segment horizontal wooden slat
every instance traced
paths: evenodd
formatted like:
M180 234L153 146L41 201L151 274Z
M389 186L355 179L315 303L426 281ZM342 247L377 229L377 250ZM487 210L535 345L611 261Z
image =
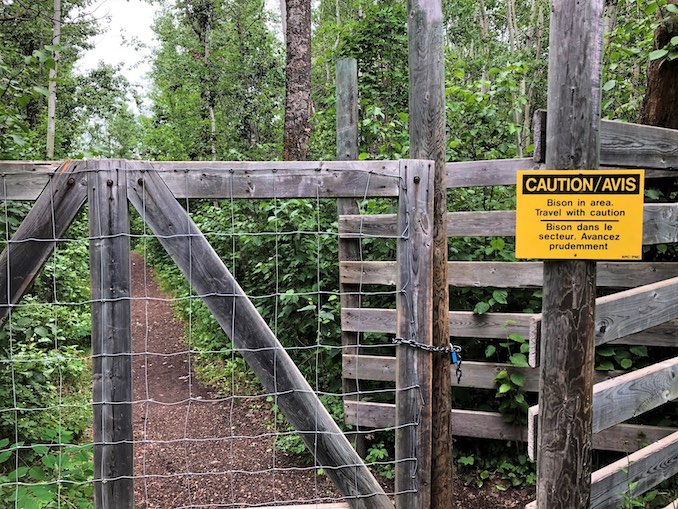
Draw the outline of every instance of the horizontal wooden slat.
M470 262L454 261L448 263L448 280L450 285L456 287L501 288L540 288L543 283L543 262ZM678 262L598 262L597 267L597 287L630 288L653 283L678 276ZM367 285L373 284L395 286L396 262L382 261L352 261L340 263L340 280L342 284Z
M451 382L454 386L489 389L497 389L495 378L502 370L506 369L513 373L522 374L525 378L524 390L536 393L539 389L539 373L538 369L517 367L503 363L481 362L463 360L462 365L463 375L459 383L455 374L451 372ZM396 361L395 357L364 355L343 355L343 377L364 380L395 382Z
M286 198L397 197L399 193L399 161L372 161L248 162L154 162L130 161L126 163L130 170L153 168L157 170L176 198L236 198ZM44 187L55 167L54 163L26 162L0 162L0 197L8 199L23 200L34 200Z
M678 318L678 276L670 279L634 288L596 299L596 307L595 312L596 326L595 335L596 345L600 345L616 339L640 332ZM676 344L678 346L678 337Z
M463 376L458 383L455 373L451 373L452 386L496 390L498 386L494 378L502 371L506 370L511 373L522 374L525 378L523 389L528 392L539 392L539 368L518 367L505 363L469 361L465 359L462 363ZM396 382L396 357L388 356L362 355L343 355L343 377L351 379L391 382ZM595 372L597 382L610 378L613 374L604 372Z
M641 332L627 336L612 341L608 344L635 345L670 347L674 347L678 346L678 320L674 320L664 324L653 327Z
M606 120L601 122L600 157L601 163L610 166L644 168L671 169L678 168L678 130Z
M341 502L321 504L323 503L312 503L312 502L308 504L298 505L277 506L259 507L259 509L350 509L350 505L347 503Z
M519 441L525 441L526 430L524 426L516 426L506 423L503 417L500 413L452 409L452 423L453 435L458 436ZM389 428L395 425L395 404L368 402L344 401L345 419L347 424L357 425L373 428Z
M482 315L477 315L471 312L457 311L451 311L449 315L450 337L498 338L506 338L509 334L516 333L531 341L535 341L539 333L540 315L515 313L486 313ZM367 332L395 334L396 330L396 311L391 309L361 308L347 308L342 310L342 330L353 332Z
M506 422L504 417L501 413L456 409L452 409L452 427L454 436L487 439L522 441L527 441L527 430L525 426L517 426ZM593 447L598 450L605 450L623 452L632 452L648 444L661 439L676 431L672 428L636 425L618 425L600 433L595 434L593 438ZM344 401L345 419L347 424L379 429L388 428L395 426L395 404L368 402Z
M626 496L633 498L641 495L660 483L678 473L678 431L648 446L597 471L592 474L591 499L591 507L595 509L615 509L622 506Z
M592 426L593 432L597 433L642 414L675 399L678 395L678 356L671 359L595 384L593 391L593 417ZM539 409L539 404L529 408L528 417L528 453L533 460L536 456Z
M455 162L445 164L446 174L446 184L448 189L455 188L478 186L515 185L517 178L517 172L522 170L539 169L540 165L531 158L518 159L491 160L481 161Z
M201 169L197 171L190 169L198 165L183 163L154 163L155 166L168 170L161 173L162 178L177 198L317 198L334 198L397 197L399 193L399 162L379 161L348 161L344 162L318 162L212 163L209 169L205 169L205 163L200 163Z
M450 237L496 236L509 237L515 235L515 211L489 211L485 212L452 212L447 215L447 230ZM645 204L644 209L643 244L647 245L678 242L678 204L669 203L667 204ZM398 238L398 233L396 227L396 216L391 214L382 215L353 215L339 216L339 233L341 238Z
M662 169L675 170L678 166L678 130L609 120L602 120L600 126L600 162L603 166L648 169ZM543 162L545 154L544 137L542 133L546 130L546 111L542 110L536 112L534 122L536 134L535 160Z

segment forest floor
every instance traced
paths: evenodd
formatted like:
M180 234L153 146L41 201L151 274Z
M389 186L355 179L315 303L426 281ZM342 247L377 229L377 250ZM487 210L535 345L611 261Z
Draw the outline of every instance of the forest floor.
M135 504L138 509L210 508L266 506L325 503L341 501L341 497L325 475L318 475L306 457L287 455L276 450L274 443L274 414L270 404L263 398L222 397L197 382L184 336L185 325L174 317L170 297L162 292L152 271L146 269L143 258L135 253L132 258L132 320L134 352L133 379L135 404L134 409L135 469ZM472 504L475 509L521 508L535 496L533 488L499 492L490 488L477 489L457 480L455 484L455 502L450 509L465 508ZM393 492L392 481L383 480L386 493Z

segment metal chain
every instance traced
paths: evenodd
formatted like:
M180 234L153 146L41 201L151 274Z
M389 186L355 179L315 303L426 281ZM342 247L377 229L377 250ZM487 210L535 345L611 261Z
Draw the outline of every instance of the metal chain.
M437 346L416 342L415 340L396 337L392 339L392 343L397 344L402 344L430 352L450 354L454 351L455 352L461 352L462 348L460 346L451 344L445 347L441 346Z

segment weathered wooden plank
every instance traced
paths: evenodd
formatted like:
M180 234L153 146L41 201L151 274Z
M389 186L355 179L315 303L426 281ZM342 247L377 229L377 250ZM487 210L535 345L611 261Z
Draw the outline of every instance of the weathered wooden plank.
M160 175L177 198L201 198L218 199L222 198L245 199L294 198L349 198L380 197L397 197L398 185L397 177L391 174L386 167L378 172L365 171L347 164L345 168L329 169L327 163L322 163L318 170L289 170L282 168L275 171L239 171L231 173L227 171L205 170L199 172L165 172Z
M509 334L516 333L529 340L535 340L539 337L540 315L536 314L510 313L487 313L480 315L463 311L450 311L449 316L450 337L499 338L505 339ZM368 308L341 309L342 322L342 329L354 332L369 332L391 334L396 334L396 311L388 309Z
M456 212L448 213L448 236L452 237L495 236L515 236L515 211L488 211L484 212ZM678 204L669 204L645 204L644 209L643 244L647 245L665 243L678 242ZM396 216L391 214L380 215L344 216L339 218L339 233L341 237L350 238L397 238L399 234L396 227Z
M338 59L336 66L336 129L337 133L336 148L336 155L338 160L354 160L358 158L358 82L357 59ZM343 281L341 277L341 261L353 261L361 259L361 239L338 239L338 253L340 265L340 308L353 308L360 307L361 301L360 286L354 283ZM345 398L359 400L360 380L349 376L344 372L342 383ZM358 353L359 333L350 332L342 330L342 353ZM347 214L358 214L360 210L357 200L352 198L340 198L337 202L337 210L339 216ZM363 458L367 455L365 438L358 427L352 440L357 451Z
M632 498L641 495L660 483L678 473L678 431L648 446L597 471L592 474L591 501L591 509L615 509L622 506L626 495Z
M678 499L676 499L665 507L662 509L678 509Z
M276 394L276 403L316 458L318 465L324 467L329 476L354 509L393 508L393 505L319 400L287 353L228 270L185 211L176 201L158 174L153 171L130 171L128 195L131 202L191 283L197 295L201 295L206 305L269 392Z
M263 507L258 508L260 509L350 509L349 504L345 503L341 503L330 503L322 504L314 503L299 505L275 506Z
M428 164L414 164L410 162L401 166L401 196L399 202L399 229L408 231L409 235L398 240L397 257L399 266L396 304L399 311L396 317L396 330L398 337L426 345L433 345L432 309L431 304L433 296L433 254L431 247L433 240L433 203L429 198L433 188L433 168ZM429 507L428 489L431 485L432 437L432 381L433 359L431 353L402 343L396 350L397 361L396 376L396 445L395 449L396 469L396 500L399 507Z
M678 242L678 206L675 204L645 204L644 209L643 234L643 243L647 245Z
M593 432L597 433L644 413L675 399L678 395L678 357L677 357L595 384L593 391L593 403L592 426ZM539 415L540 411L540 404L529 408L528 417L528 453L534 458L538 427L542 425Z
M40 194L50 181L51 177L54 172L27 172L24 174L0 174L0 199L7 200L36 200Z
M678 131L664 128L609 120L602 120L600 124L600 162L601 166L649 169L666 169L673 172L678 166ZM534 162L545 162L545 145L546 113L543 109L535 112L535 151Z
M524 158L522 159L513 159L478 161L458 162L447 163L445 167L447 175L446 182L447 187L451 189L464 187L481 186L516 185L517 173L519 170L539 169L540 165L534 162L532 158Z
M86 179L83 173L75 173L81 163L68 163L63 164L57 173L52 177L0 256L0 326L7 318L12 306L16 304L30 287L45 263L55 248L56 240L62 237L74 219L85 201L87 196Z
M543 262L470 262L454 261L448 263L448 281L451 286L457 287L498 288L540 288L543 283ZM650 284L678 276L678 263L672 262L598 262L597 287L628 288ZM391 286L395 285L396 262L380 261L355 261L351 262L340 262L340 280L341 284L368 285L373 284Z
M470 410L454 409L451 412L452 425L456 436L485 439L520 441L524 442L528 440L528 429L524 426L518 426L506 422L504 417L501 413ZM603 450L621 452L632 452L674 433L677 429L671 428L650 426L621 424L593 435L593 447L598 450ZM395 405L386 403L364 402L349 401L344 404L347 424L359 424L366 427L377 429L387 429L393 427L395 422Z
M539 392L539 369L527 367L518 367L505 363L468 361L464 359L463 366L463 376L458 383L455 375L451 374L451 382L453 386L466 387L481 389L497 389L498 385L495 379L500 372L505 370L509 372L523 375L525 379L524 390L528 392ZM345 375L362 380L393 382L396 378L396 357L368 355L343 355L343 370ZM609 373L596 371L595 375L596 381L602 381L621 374L617 372Z
M642 414L678 397L678 357L676 357L614 378L595 385L593 393L593 431L597 432Z
M132 374L131 291L130 248L126 174L124 170L124 161L89 162L87 178L89 201L89 212L92 330L94 468L95 505L103 509L131 509L134 505L133 477Z
M653 346L670 347L674 347L678 346L678 320L674 320L664 324L648 329L644 331L617 339L610 342L610 344L637 345Z
M678 276L670 279L623 291L596 299L595 324L595 337L596 345L600 345L616 339L640 332L678 318Z

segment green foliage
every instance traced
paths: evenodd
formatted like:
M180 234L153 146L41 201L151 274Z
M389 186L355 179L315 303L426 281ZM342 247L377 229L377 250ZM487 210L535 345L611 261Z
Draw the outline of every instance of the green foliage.
M633 346L629 347L617 346L604 346L596 349L596 370L605 371L611 371L617 369L628 370L635 368L642 367L643 361L649 357L647 347L643 346Z
M455 451L459 474L465 480L466 484L473 484L479 488L489 484L497 491L505 491L512 487L530 486L536 483L536 464L530 460L524 452L516 451L509 451L516 445L508 443L505 448L496 445L491 447L492 451L477 451L473 453L467 451L461 452L458 447ZM459 447L464 448L464 444Z
M167 9L157 18L153 28L160 44L153 57L151 101L151 114L143 120L143 142L145 154L152 160L198 160L211 158L211 111L214 115L216 131L215 146L219 160L272 159L279 157L282 134L282 111L284 84L282 52L279 43L267 26L268 16L262 12L261 1L218 0L208 3L185 0L177 3L177 9Z
M24 509L34 509L68 507L76 507L80 509L93 508L93 454L91 445L81 446L64 443L64 434L59 435L48 430L43 435L43 443L50 444L58 440L58 445L41 445L25 446L23 442L18 442L9 447L9 439L0 439L0 497L4 500Z

